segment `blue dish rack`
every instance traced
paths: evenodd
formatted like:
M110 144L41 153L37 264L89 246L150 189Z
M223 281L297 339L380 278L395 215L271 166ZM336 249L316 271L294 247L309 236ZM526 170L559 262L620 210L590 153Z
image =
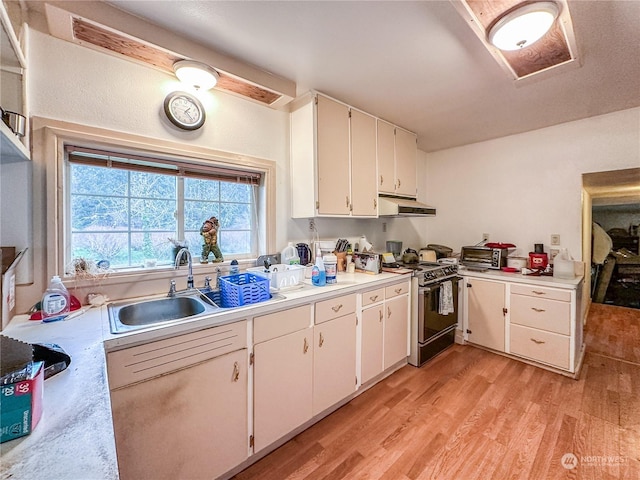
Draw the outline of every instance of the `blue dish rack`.
M228 308L257 303L271 299L270 290L270 282L268 278L263 277L249 273L244 273L235 275L221 276L219 284L221 296L222 308Z

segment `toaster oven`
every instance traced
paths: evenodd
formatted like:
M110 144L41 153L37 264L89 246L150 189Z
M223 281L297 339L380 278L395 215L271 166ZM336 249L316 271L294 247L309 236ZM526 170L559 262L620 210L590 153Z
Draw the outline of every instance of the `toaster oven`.
M506 266L506 260L508 252L506 248L493 248L485 246L463 246L461 252L461 264L467 267L479 269L500 269Z

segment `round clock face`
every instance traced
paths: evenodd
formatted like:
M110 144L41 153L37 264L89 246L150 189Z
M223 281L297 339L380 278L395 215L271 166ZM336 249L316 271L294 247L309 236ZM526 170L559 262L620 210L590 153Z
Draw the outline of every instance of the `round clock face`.
M173 92L166 97L164 103L164 110L167 116L172 123L180 128L187 130L195 130L199 128L204 124L205 118L204 108L199 100L192 95L185 92Z

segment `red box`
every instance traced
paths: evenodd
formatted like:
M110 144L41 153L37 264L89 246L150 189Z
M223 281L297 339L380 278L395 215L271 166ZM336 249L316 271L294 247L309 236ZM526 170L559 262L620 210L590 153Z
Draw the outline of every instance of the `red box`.
M37 425L42 415L44 371L44 362L33 362L30 376L26 379L10 384L0 386L0 443L30 434Z

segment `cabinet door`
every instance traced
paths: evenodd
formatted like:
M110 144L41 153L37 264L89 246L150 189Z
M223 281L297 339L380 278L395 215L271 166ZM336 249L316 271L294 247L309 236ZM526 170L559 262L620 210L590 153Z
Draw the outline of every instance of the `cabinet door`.
M313 415L317 414L340 401L355 391L356 379L356 314L352 313L321 324L314 327L314 343L313 354L314 358L313 373Z
M377 213L377 180L376 157L376 118L355 110L351 110L351 185L352 215L359 216L370 216L375 217Z
M417 150L416 135L396 127L395 143L396 177L396 193L402 195L416 196L417 192Z
M350 209L349 127L349 110L347 106L318 95L317 116L317 151L318 213L322 215L349 215ZM313 176L313 171L308 173Z
M362 330L361 353L361 383L363 384L383 371L383 332L384 306L383 304L362 310Z
M254 449L258 452L311 418L312 414L313 337L313 328L308 328L254 346Z
M394 126L381 120L377 120L377 149L378 183L378 192L384 193L395 194L395 145Z
M388 368L407 357L408 335L409 297L405 295L388 300L385 303L384 342L384 369Z
M164 479L189 478L195 479L216 478L245 460L248 453L247 402L247 351L244 349L153 379L112 391L111 396L113 420L120 478L124 480L145 478Z
M469 342L504 352L505 348L505 316L504 312L505 300L505 283L486 281L475 278L466 280L466 288L468 311L467 329Z

